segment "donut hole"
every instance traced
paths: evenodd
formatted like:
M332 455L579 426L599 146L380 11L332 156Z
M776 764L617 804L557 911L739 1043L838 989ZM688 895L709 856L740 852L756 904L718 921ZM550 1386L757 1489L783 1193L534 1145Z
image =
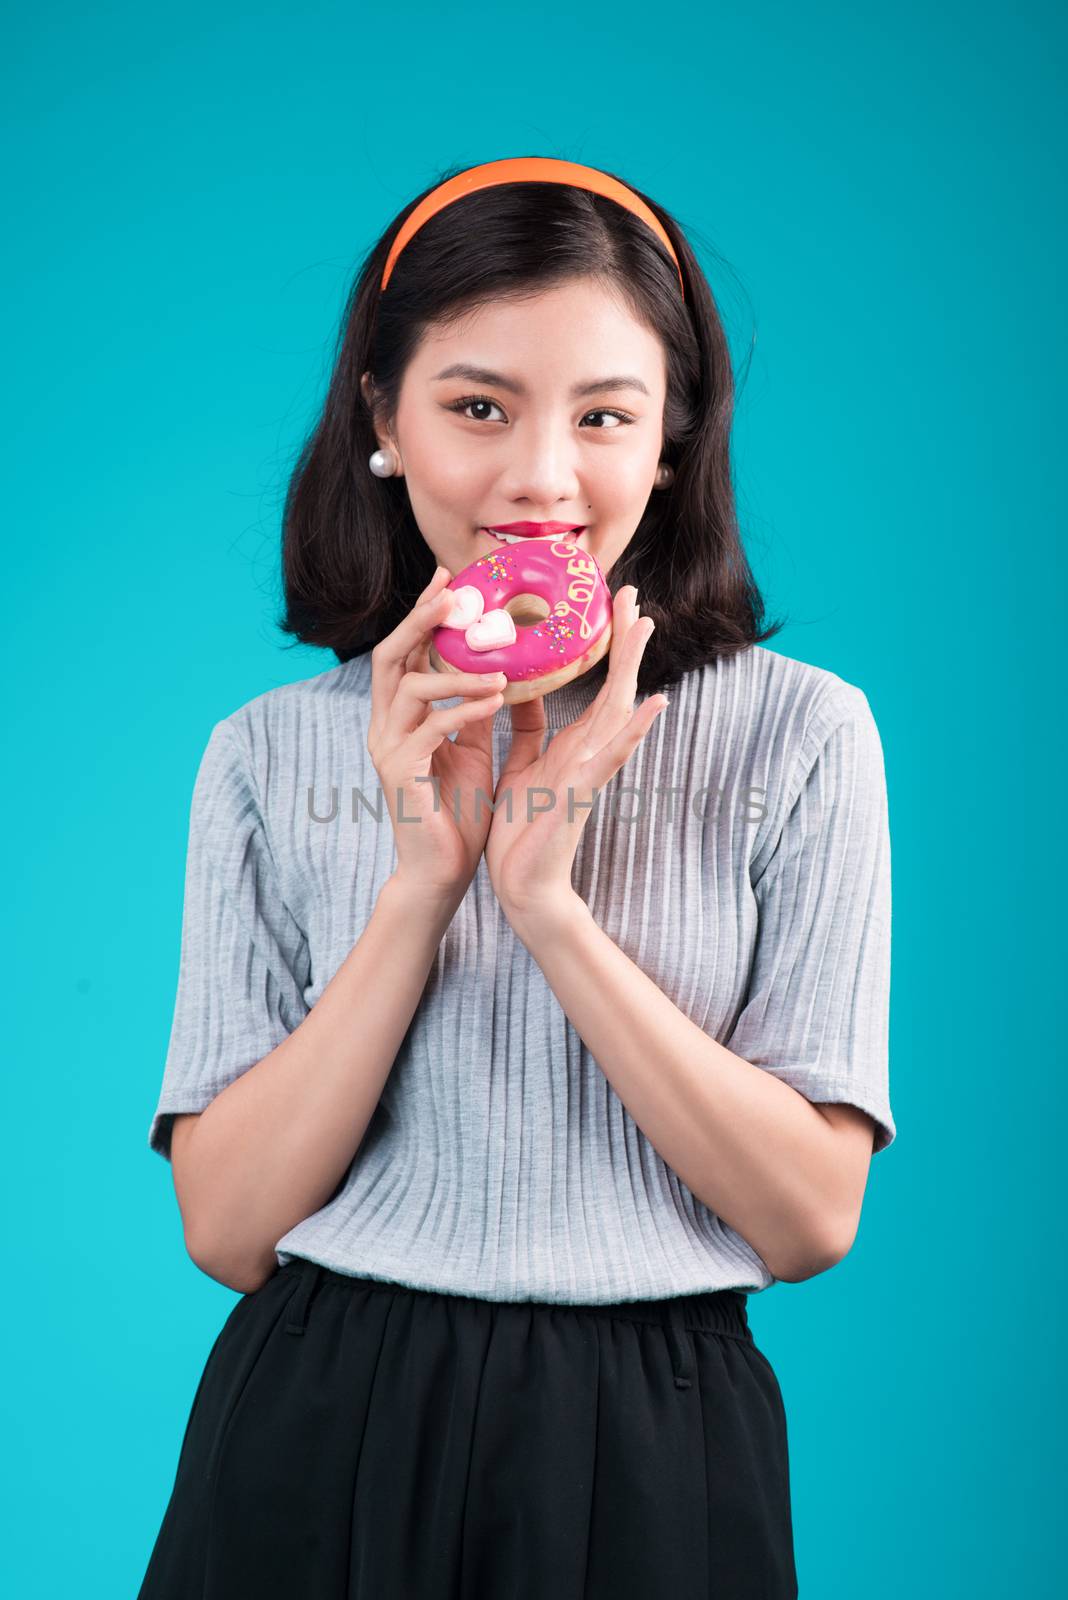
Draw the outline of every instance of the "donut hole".
M533 626L545 620L550 615L550 606L544 598L534 594L525 593L513 597L507 602L504 608L512 617L517 628Z

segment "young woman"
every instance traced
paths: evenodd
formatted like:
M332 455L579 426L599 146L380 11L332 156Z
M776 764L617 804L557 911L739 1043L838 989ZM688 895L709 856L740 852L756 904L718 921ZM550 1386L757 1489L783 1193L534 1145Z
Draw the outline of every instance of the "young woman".
M565 161L519 157L452 174L397 218L360 271L322 415L296 469L284 517L285 632L336 653L332 670L264 693L213 725L193 790L178 1000L150 1145L170 1159L190 1256L240 1295L210 1354L189 1416L172 1493L140 1593L143 1600L299 1595L304 1600L467 1600L796 1596L786 1424L780 1385L747 1326L747 1294L826 1271L853 1244L871 1155L896 1136L888 1098L889 844L881 743L864 692L829 671L774 652L735 520L729 450L733 389L727 342L706 280L674 219L613 176ZM598 665L530 702L503 703L500 680L432 668L428 649L450 576L508 545L501 528L566 537L606 574L613 597L611 649Z

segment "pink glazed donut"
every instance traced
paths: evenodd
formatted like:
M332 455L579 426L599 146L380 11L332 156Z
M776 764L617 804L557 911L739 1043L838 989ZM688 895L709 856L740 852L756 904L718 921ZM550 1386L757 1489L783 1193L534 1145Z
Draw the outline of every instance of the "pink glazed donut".
M570 540L543 538L504 543L457 573L446 588L458 595L451 616L452 620L434 628L428 658L435 669L484 673L503 670L507 680L502 702L516 703L540 697L585 672L608 651L612 633L612 597L595 558Z

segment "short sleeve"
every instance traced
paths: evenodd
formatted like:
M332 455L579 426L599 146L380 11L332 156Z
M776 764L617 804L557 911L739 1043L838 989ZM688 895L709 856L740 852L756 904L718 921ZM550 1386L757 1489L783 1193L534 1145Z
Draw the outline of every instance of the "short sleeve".
M814 715L788 796L786 818L773 848L757 865L753 889L758 908L758 930L746 1001L727 1045L734 1053L776 1075L814 1103L848 1102L875 1120L873 1154L889 1146L897 1135L889 1100L888 1042L891 932L891 886L888 802L881 740L865 694L844 682L830 697L827 711Z
M307 940L284 904L242 736L226 719L214 726L197 772L190 809L177 994L160 1096L149 1128L148 1145L169 1160L173 1113L202 1111L220 1091L277 1046L308 1013L304 993L310 982Z

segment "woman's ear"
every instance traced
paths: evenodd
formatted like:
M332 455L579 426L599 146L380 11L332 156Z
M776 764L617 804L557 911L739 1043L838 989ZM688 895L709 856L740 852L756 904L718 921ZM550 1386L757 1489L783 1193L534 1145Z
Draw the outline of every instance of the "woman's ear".
M360 380L361 392L370 413L377 443L380 449L396 449L388 432L380 428L375 412L375 389L372 376L369 371L363 373Z

